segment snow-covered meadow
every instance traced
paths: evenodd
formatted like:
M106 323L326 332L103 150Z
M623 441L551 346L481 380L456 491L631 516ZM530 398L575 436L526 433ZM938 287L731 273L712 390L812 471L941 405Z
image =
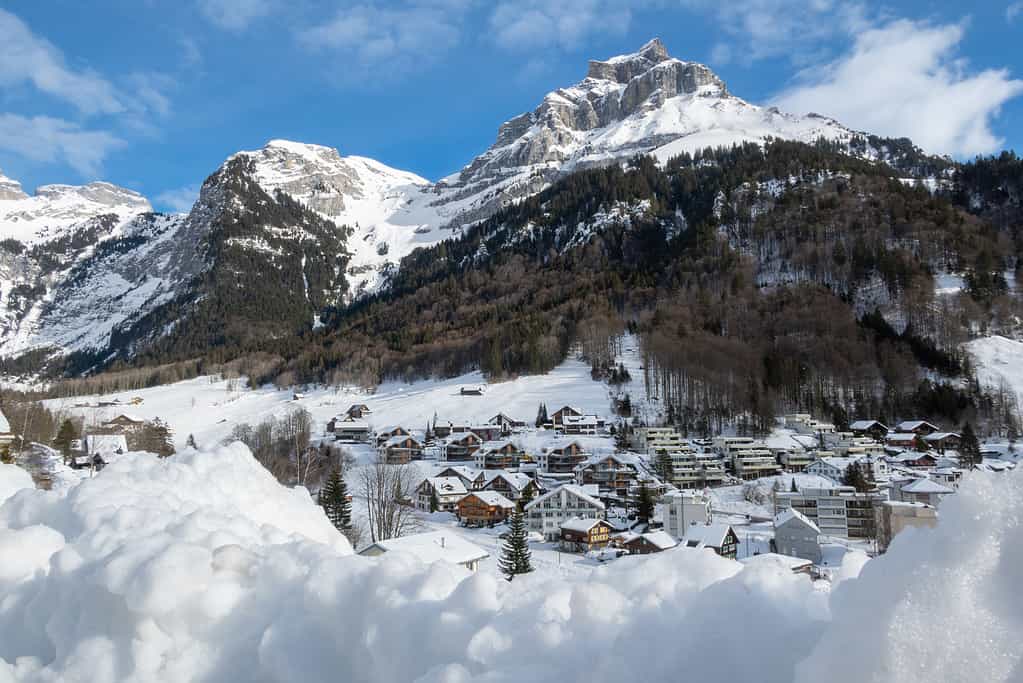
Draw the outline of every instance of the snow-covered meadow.
M0 506L0 595L0 681L548 681L668 680L681 675L713 680L830 681L1021 680L1023 602L1016 583L1023 556L1023 476L973 475L944 507L938 528L900 534L887 554L865 564L857 553L838 573L831 593L817 591L808 579L768 562L744 566L701 550L677 549L566 575L545 566L508 584L487 571L473 574L451 565L425 566L397 553L373 559L356 556L304 491L283 488L238 445L205 452L187 451L163 460L143 454L121 459L65 492L22 489ZM28 482L1 465L2 496Z

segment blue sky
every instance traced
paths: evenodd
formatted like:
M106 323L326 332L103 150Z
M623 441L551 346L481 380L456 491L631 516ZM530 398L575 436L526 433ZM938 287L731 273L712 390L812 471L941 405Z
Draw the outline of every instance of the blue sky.
M455 171L492 143L499 123L536 105L547 91L582 79L588 60L634 51L653 36L661 37L674 57L709 63L737 95L754 102L832 115L852 127L890 135L908 135L927 149L963 158L1004 148L1023 149L1023 0L994 0L968 8L960 2L844 0L606 0L429 0L338 2L311 0L10 0L0 7L0 169L30 189L40 184L104 179L142 191L161 209L186 208L202 180L230 154L279 137L326 144L435 179Z

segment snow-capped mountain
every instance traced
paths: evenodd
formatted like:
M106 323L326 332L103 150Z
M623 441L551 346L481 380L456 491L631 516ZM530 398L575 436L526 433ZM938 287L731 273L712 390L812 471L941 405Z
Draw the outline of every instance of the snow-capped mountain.
M796 116L753 105L731 94L723 81L706 66L670 57L660 40L652 40L635 53L590 63L586 77L575 85L549 93L536 108L501 124L494 144L460 171L435 183L364 157L341 155L335 148L275 139L260 149L233 154L204 184L198 201L188 215L154 216L142 195L105 183L43 186L29 197L15 180L0 178L0 324L0 355L10 356L45 347L60 355L82 350L97 358L116 346L123 354L179 328L180 321L202 307L211 331L227 327L217 316L235 316L251 302L272 301L282 309L256 303L250 313L267 334L291 334L298 323L318 327L323 314L385 285L401 259L418 247L432 245L522 198L543 190L563 175L586 167L623 161L638 154L651 154L662 162L682 152L773 137L810 142L822 137L847 143L858 135L833 120L814 115Z

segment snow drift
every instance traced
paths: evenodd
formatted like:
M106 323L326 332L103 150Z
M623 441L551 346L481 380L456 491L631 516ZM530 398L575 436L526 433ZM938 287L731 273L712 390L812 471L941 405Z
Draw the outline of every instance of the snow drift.
M21 490L0 507L0 681L561 681L669 680L682 676L716 680L829 681L1020 680L1020 651L1015 636L1023 631L1023 602L1016 585L1023 549L1023 477L976 475L944 507L939 528L897 538L890 552L827 593L814 590L809 580L762 562L746 568L705 551L678 549L655 556L618 560L582 580L538 573L511 582L441 564L426 567L398 553L372 559L355 556L305 493L279 487L239 445L207 453L188 452L162 461L144 454L123 459L65 493Z

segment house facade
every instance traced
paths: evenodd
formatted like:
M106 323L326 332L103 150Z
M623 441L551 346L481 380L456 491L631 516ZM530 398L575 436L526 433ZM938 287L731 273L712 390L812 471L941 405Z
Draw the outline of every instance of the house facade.
M574 474L575 468L587 459L588 455L577 441L572 442L547 449L541 452L538 458L538 466L541 471L553 474Z
M720 556L729 559L736 559L738 550L738 537L730 525L712 522L704 525L696 524L690 525L682 542L685 547L692 548L705 548L711 550Z
M473 432L459 432L450 434L442 439L441 446L443 459L450 462L455 461L460 462L473 461L474 455L480 448L483 442L481 438Z
M822 556L820 540L820 530L814 522L794 508L788 508L774 517L775 540L775 551L780 554L804 559L819 564L822 560Z
M383 443L379 448L379 452L387 464L406 464L414 460L421 459L424 446L420 441L409 435L399 435L391 438Z
M705 525L711 521L711 497L702 492L688 491L670 491L661 498L661 518L666 532L677 538L683 538L688 528L694 524Z
M816 524L822 535L850 538L871 538L875 537L874 507L885 499L885 495L875 491L860 493L850 486L835 486L826 488L805 488L797 492L779 492L774 494L776 514L788 508L795 509Z
M472 491L460 499L457 504L456 513L461 522L467 526L479 527L490 526L504 522L507 518L516 508L516 504L496 491L484 491Z
M606 505L598 499L598 492L595 487L585 487L573 484L565 484L536 498L525 506L526 519L529 530L543 535L546 540L556 540L560 538L560 527L562 523L574 517L590 519L605 519Z
M459 501L469 493L460 479L455 477L428 477L416 488L416 506L418 510L431 511L431 500L435 500L438 511L456 512Z
M605 547L609 544L614 530L609 523L602 519L573 517L563 522L560 526L560 545L562 550L568 552L586 552Z

